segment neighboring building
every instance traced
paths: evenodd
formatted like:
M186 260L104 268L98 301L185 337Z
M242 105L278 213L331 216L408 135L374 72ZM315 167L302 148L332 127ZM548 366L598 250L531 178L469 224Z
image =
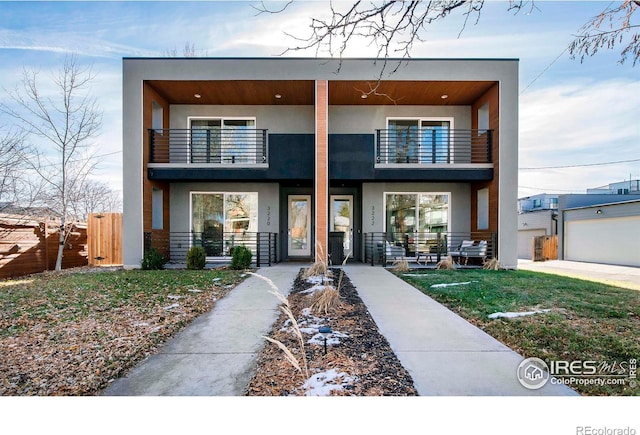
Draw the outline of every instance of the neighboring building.
M540 194L531 196L518 199L518 213L523 213L539 211L544 210L557 210L558 206L558 194L550 194L544 193Z
M613 195L609 194L597 195L590 194L586 195L560 195L559 200L559 206L560 210L558 232L558 259L628 266L640 266L640 195Z
M557 235L558 195L544 193L518 199L518 258L531 260L533 257L533 252L534 248L533 243L535 237Z
M332 259L348 254L356 260L376 262L378 250L383 245L400 247L409 256L441 244L449 251L465 240L489 241L489 256L496 256L505 267L517 267L517 216L513 209L517 199L518 101L518 60L509 59L473 60L403 59L396 72L379 80L381 59L249 58L127 58L123 60L124 265L138 268L145 247L157 247L174 261L183 261L187 249L194 245L204 246L209 259L226 258L237 244L249 245L259 263L300 259L308 261L330 253Z
M630 194L640 194L640 180L631 180L630 180L608 184L609 185L593 188L587 189L587 194L615 194L619 195Z

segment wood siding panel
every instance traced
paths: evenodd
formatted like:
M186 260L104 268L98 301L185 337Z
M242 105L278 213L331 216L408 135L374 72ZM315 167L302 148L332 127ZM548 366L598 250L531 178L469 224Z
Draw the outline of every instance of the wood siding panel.
M170 230L170 184L166 182L148 179L148 167L150 152L150 147L148 129L152 128L152 107L154 101L163 108L163 128L170 128L170 104L165 98L146 82L143 89L143 197L143 232L148 233L152 233L152 240L156 238L161 239L168 239ZM152 191L154 187L163 190L163 230L152 230ZM168 251L162 253L168 255Z
M328 207L329 200L328 193L328 85L326 80L317 80L316 85L316 148L315 157L316 161L315 180L315 240L317 245L316 254L316 260L327 261L328 235L328 216L329 212Z
M494 170L494 175L493 180L487 182L475 183L471 184L471 227L472 231L478 231L477 224L477 191L484 188L488 188L489 192L489 226L488 231L494 232L498 232L499 224L498 220L499 198L499 181L500 173L499 168L500 164L499 153L499 130L500 126L499 111L499 84L494 84L491 88L476 101L472 106L472 129L478 129L478 109L488 102L489 106L489 129L493 130L492 159Z

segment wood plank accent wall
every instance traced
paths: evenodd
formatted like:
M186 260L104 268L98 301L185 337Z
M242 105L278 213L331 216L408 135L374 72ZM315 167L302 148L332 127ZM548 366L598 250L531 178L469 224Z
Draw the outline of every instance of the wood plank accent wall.
M95 266L118 265L123 265L122 236L122 213L93 213L88 216L87 225L88 253L88 259L89 265Z
M489 106L489 129L493 130L492 158L494 169L494 175L492 181L473 183L471 186L471 232L479 231L477 224L477 220L478 202L477 203L478 190L488 187L489 195L489 226L488 231L497 232L499 227L498 217L499 197L499 177L500 173L499 168L499 129L500 125L499 112L499 84L496 83L472 105L472 129L478 129L478 109L488 102Z
M328 207L329 203L328 188L328 84L327 80L316 80L316 87L315 110L315 138L316 142L315 151L315 223L316 261L321 260L327 262L328 234L328 218L329 212Z
M26 218L12 219L0 218L0 278L18 277L47 270L54 270L56 261L59 239L56 221L39 221ZM62 265L63 269L74 267L87 266L87 233L85 224L78 224L73 228L65 246Z
M152 127L152 109L154 101L163 108L163 128L170 128L170 105L168 101L150 85L145 82L143 89L143 231L152 233L152 239L168 239L170 230L170 185L166 182L148 180L148 167L150 152L150 147L148 129ZM152 191L154 187L163 190L163 230L152 230ZM167 257L169 253L167 244L166 252L161 252Z

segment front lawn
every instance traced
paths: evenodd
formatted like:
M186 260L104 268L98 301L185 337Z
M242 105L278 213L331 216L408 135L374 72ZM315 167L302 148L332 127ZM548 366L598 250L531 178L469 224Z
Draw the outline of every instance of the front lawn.
M218 299L224 296L238 283L244 279L244 273L228 270L188 271L184 270L126 271L121 270L107 272L63 273L45 273L19 279L0 281L0 395L93 395L154 351L157 347L199 315L210 310Z
M471 322L525 357L537 357L547 361L597 361L597 377L608 382L616 382L614 375L625 379L625 385L571 385L575 389L584 395L640 395L640 387L629 378L632 361L640 359L640 292L577 279L525 271L445 270L433 270L422 272L398 273L400 277ZM499 312L521 312L538 310L551 310L544 313L521 317L489 319L488 315Z

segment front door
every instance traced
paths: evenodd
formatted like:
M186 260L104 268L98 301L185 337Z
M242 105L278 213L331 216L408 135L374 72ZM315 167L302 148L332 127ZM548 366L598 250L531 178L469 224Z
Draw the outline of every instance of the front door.
M308 257L311 256L311 217L312 213L311 204L311 195L288 195L288 255L293 257L300 256Z
M343 247L345 257L349 256L351 257L353 253L353 195L331 195L330 200L330 231L340 232L344 232Z

